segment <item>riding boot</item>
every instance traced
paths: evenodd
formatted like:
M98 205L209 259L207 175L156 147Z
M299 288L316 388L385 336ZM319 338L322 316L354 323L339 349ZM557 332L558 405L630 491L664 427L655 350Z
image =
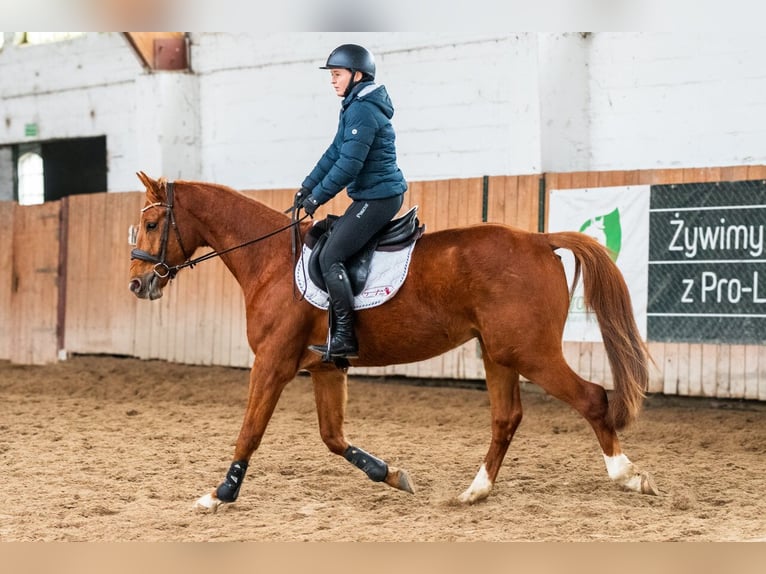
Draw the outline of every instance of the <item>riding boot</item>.
M329 346L325 345L310 345L309 349L328 358L358 358L358 346L354 329L353 293L346 269L343 263L338 262L332 264L327 272L322 273L330 300L330 310L333 319Z

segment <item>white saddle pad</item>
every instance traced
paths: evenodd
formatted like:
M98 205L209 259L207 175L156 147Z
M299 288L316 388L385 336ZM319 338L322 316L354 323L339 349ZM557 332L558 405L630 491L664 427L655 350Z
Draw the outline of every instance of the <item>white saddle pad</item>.
M376 251L372 258L369 275L364 289L354 298L354 309L365 309L380 305L394 296L404 282L408 272L411 256L415 243L407 248L393 252ZM308 262L312 250L304 245L302 249L301 256L295 268L295 280L300 292L305 294L305 299L315 306L321 309L327 309L329 305L329 298L327 292L316 286L309 275L308 268Z

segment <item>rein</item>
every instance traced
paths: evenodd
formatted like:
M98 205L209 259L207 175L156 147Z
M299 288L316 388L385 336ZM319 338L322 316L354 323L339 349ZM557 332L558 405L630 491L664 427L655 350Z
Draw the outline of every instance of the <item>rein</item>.
M166 207L166 218L161 237L160 254L156 256L138 248L131 250L131 259L136 259L148 262L155 263L153 271L160 278L168 277L172 280L180 270L187 267L192 268L197 264L266 239L292 228L296 230L293 236L293 250L295 250L295 239L298 235L297 227L308 215L298 218L298 209L295 205L285 211L291 213L291 220L289 224L267 234L238 245L219 251L214 250L194 259L190 260L181 240L180 232L177 226L173 209L174 205L174 182L167 182L167 203L157 202L144 207L141 211L143 212L153 207ZM166 261L167 248L170 226L174 229L180 247L185 259L184 263L177 265L169 266Z

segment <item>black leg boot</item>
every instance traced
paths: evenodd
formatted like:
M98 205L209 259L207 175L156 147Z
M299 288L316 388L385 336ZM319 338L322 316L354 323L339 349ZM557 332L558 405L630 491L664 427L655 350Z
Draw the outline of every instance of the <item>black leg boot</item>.
M358 347L354 329L353 301L354 297L345 267L343 263L334 263L323 276L330 299L330 309L333 316L333 331L330 338L329 349L324 345L310 345L309 349L322 355L332 358L358 358Z

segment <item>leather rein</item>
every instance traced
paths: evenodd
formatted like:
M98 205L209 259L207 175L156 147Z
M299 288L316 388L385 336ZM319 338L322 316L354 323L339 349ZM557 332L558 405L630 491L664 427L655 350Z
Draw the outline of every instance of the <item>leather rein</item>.
M296 203L284 212L291 214L291 220L289 224L267 234L238 245L219 251L214 250L194 259L190 259L181 239L180 231L177 226L174 211L174 182L168 182L166 187L167 203L157 202L146 206L140 211L142 213L153 207L161 207L166 209L166 215L161 237L160 252L157 256L135 247L131 252L131 260L135 259L155 264L153 270L155 275L160 278L168 277L172 280L180 270L187 267L192 268L199 263L269 238L283 231L293 228L295 232L292 237L293 243L293 253L295 253L296 237L299 236L297 226L309 215L304 213L303 217L298 217L299 208ZM182 264L170 266L166 260L169 235L171 226L174 231L185 260Z

